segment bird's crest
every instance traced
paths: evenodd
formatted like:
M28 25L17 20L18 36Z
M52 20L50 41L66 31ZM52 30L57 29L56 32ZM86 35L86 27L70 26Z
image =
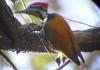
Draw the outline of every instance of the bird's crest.
M37 3L33 3L30 5L28 6L32 8L32 7L37 6L43 7L47 9L48 7L48 3L46 2L35 2Z

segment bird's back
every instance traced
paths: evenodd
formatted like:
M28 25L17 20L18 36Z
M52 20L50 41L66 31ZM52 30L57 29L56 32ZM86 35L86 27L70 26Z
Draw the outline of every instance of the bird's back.
M77 56L78 52L80 52L79 46L77 45L76 44L73 38L74 38L71 30L68 24L64 19L62 16L55 14L49 14L47 22L44 27L44 31L46 36L47 36L48 40L50 41L54 48L56 48L64 53L65 55L66 56L77 64L80 65L80 61L78 59L78 54Z

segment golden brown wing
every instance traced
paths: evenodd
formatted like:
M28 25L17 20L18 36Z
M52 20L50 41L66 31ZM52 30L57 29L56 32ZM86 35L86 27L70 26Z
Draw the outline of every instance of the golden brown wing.
M73 40L74 40L73 37L72 32L67 22L60 16L56 14L52 14L48 15L51 16L50 19L49 18L46 24L45 23L44 30L45 34L47 37L49 41L50 41L54 48L56 48L64 53L66 56L77 64L80 65L80 61L78 59L78 55L76 54L80 53L80 51L79 46L75 44ZM77 51L76 49L77 47Z

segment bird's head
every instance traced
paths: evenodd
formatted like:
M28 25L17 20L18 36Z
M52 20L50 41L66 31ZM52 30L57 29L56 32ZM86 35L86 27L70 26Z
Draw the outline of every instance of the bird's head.
M47 13L48 3L44 2L38 2L34 3L30 5L25 9L20 11L17 11L17 13L23 13L36 16L37 17L43 20L43 19L47 17Z

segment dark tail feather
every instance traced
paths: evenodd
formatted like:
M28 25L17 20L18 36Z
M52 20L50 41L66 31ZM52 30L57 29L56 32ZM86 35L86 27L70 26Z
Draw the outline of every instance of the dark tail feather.
M78 65L80 65L80 62L77 55L74 54L74 57L73 54L70 58L72 61Z
M80 63L78 59L76 63L78 65L80 65Z
M77 56L76 56L71 60L73 61L78 65L80 65L80 61L79 61Z
M81 53L79 53L79 57L80 57L83 63L85 63L84 59Z
M67 56L67 53L65 56L70 59L70 61L74 62L76 65L80 65L80 62L77 55L74 53L73 55Z

